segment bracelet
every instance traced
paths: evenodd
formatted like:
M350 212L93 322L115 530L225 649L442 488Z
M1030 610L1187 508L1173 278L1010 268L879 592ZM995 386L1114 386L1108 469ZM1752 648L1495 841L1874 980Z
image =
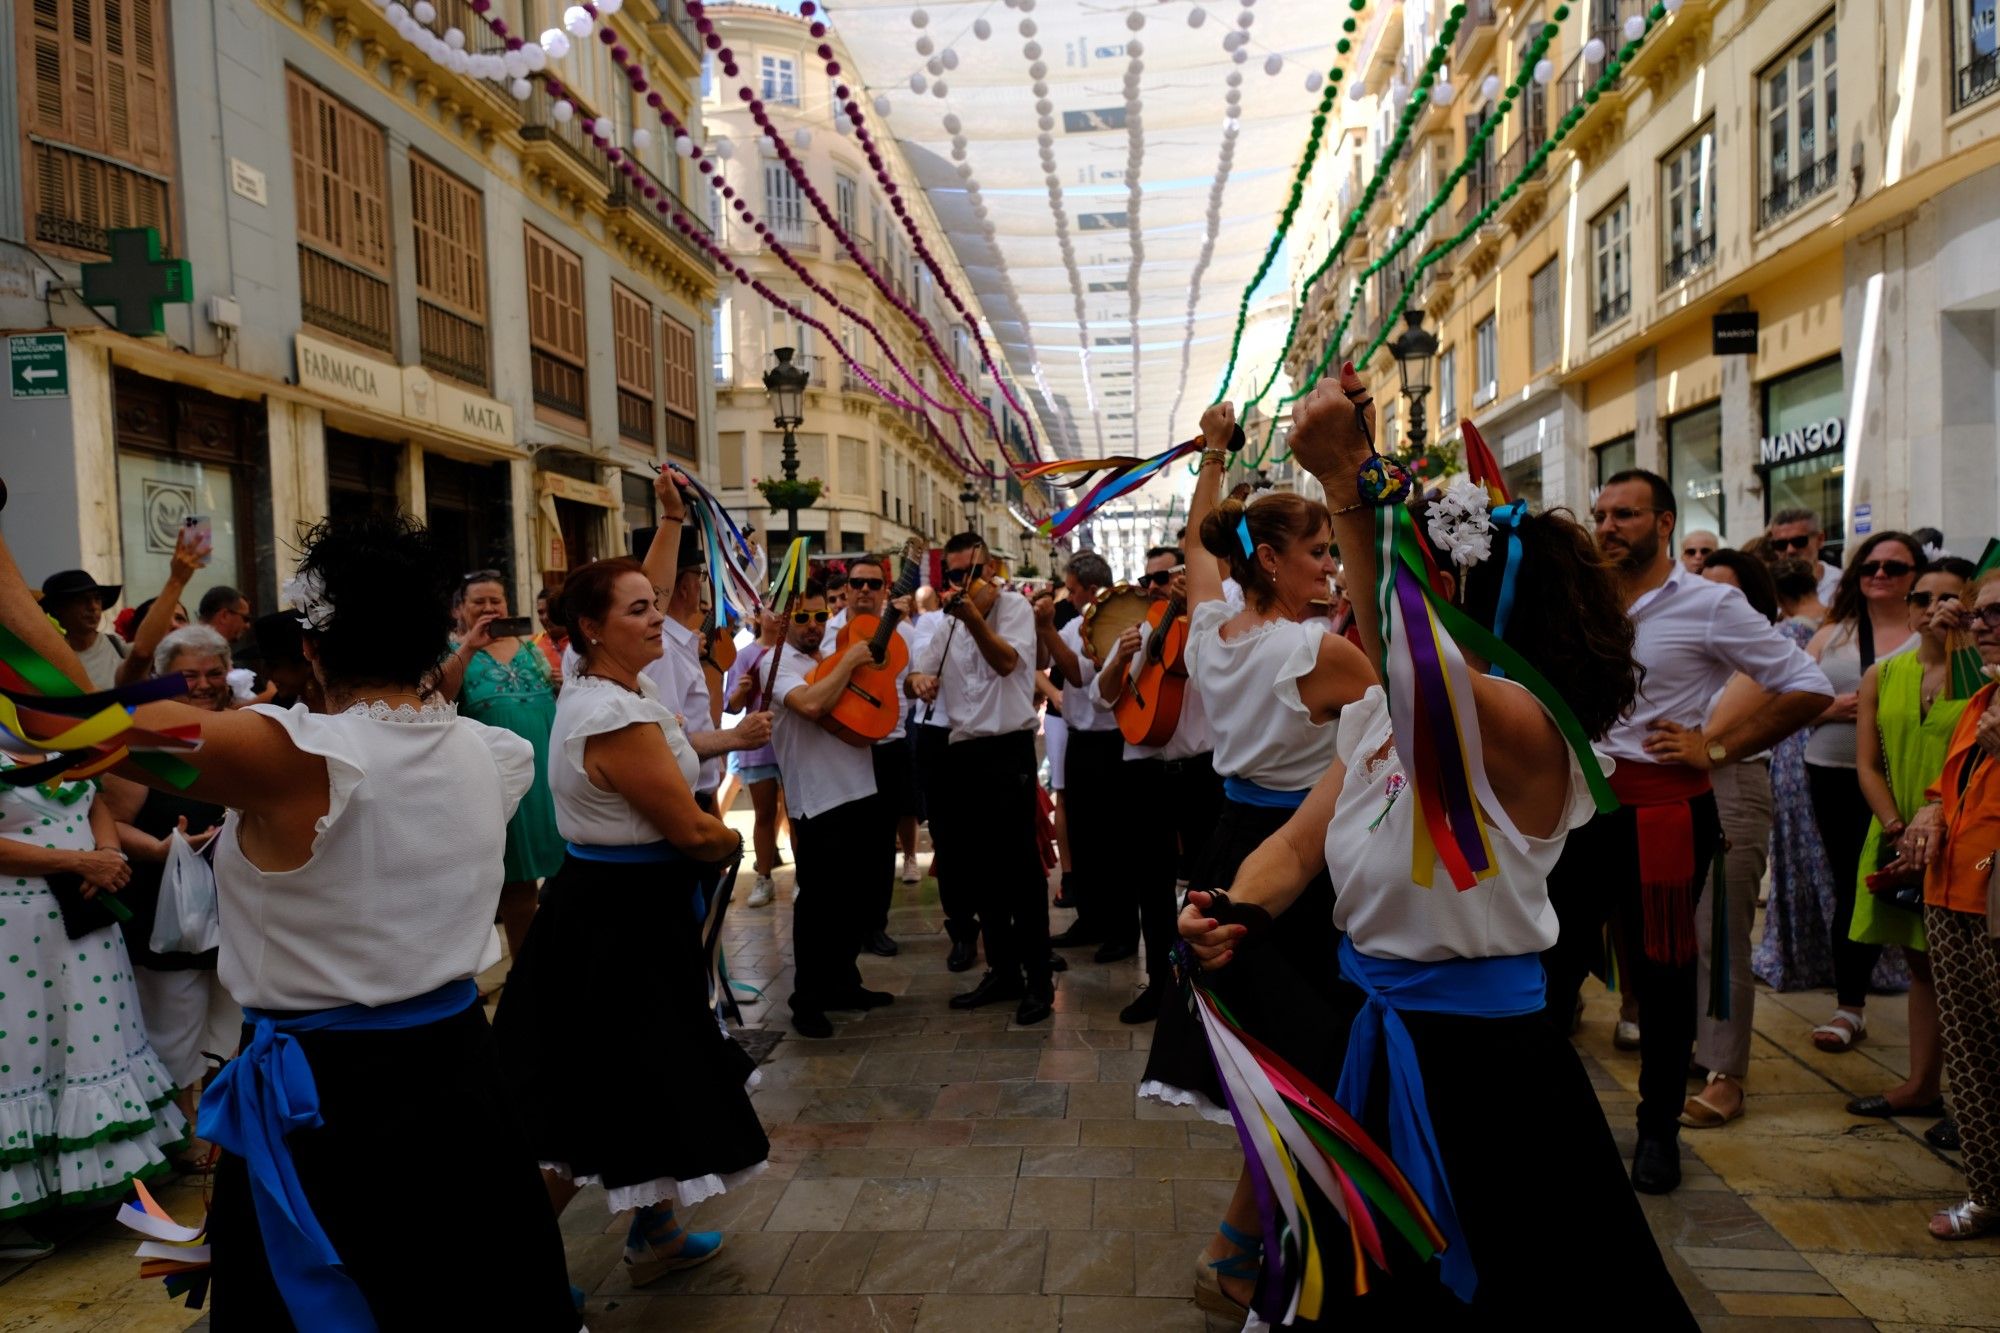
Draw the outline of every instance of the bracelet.
M1332 517L1337 517L1362 510L1377 507L1365 501L1359 501L1329 511Z
M1364 503L1379 506L1401 503L1408 499L1415 485L1408 469L1377 453L1364 460L1358 469L1356 481L1357 494Z
M1222 465L1227 463L1227 453L1224 449L1206 448L1202 451L1200 463L1203 468L1211 464Z

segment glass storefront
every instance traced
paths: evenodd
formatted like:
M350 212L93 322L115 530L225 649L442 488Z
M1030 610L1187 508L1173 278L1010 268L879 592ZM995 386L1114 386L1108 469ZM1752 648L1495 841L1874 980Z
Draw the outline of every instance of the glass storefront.
M213 534L211 561L195 578L186 595L189 606L209 587L225 584L247 592L254 604L268 582L257 567L257 508L269 502L255 458L264 447L262 405L237 401L122 370L117 373L114 411L121 557L127 604L135 605L163 587L184 520L206 516Z
M1722 424L1720 403L1714 403L1668 420L1667 426L1668 454L1668 478L1676 495L1679 513L1677 534L1703 530L1726 534L1726 508L1722 469Z
M1598 446L1593 450L1594 462L1594 474L1592 482L1592 494L1602 488L1611 476L1636 467L1636 441L1633 435L1625 435Z
M1829 544L1840 544L1845 538L1843 501L1846 392L1841 361L1835 358L1762 384L1762 422L1758 468L1764 479L1765 517L1792 508L1807 508L1819 516Z

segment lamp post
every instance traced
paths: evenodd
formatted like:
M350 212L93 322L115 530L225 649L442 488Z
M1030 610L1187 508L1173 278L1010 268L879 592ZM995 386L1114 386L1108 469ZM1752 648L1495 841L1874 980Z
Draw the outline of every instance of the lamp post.
M1404 311L1407 327L1390 347L1399 367L1403 395L1411 404L1407 431L1409 456L1416 457L1423 453L1427 435L1424 413L1424 399L1431 389L1431 361L1438 348L1438 337L1423 327L1424 311L1410 307Z
M958 497L962 506L965 522L965 531L978 531L978 508L980 497L969 477Z
M794 348L780 347L773 350L775 364L763 374L763 380L774 410L774 423L783 433L781 466L784 480L788 485L784 504L788 517L786 537L787 546L797 535L798 494L795 488L798 478L798 462L795 429L802 424L803 396L809 381L809 374L793 362Z

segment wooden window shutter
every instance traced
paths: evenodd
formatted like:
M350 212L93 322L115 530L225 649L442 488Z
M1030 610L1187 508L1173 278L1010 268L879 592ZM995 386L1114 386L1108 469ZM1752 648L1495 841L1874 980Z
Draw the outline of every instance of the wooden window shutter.
M615 281L612 285L614 323L615 367L619 387L650 401L654 393L655 379L653 361L653 312L650 304Z
M670 315L662 315L662 325L664 358L664 401L669 411L692 420L698 418L697 380L695 366L695 336L694 331Z
M330 256L387 280L390 267L385 137L379 127L291 70L287 72L300 239Z
M476 320L484 318L486 282L483 233L482 200L480 193L421 156L411 154L413 232L415 241L416 281L420 295L464 317Z
M524 230L533 388L538 409L547 409L568 421L588 422L587 377L581 261L578 256L529 225Z

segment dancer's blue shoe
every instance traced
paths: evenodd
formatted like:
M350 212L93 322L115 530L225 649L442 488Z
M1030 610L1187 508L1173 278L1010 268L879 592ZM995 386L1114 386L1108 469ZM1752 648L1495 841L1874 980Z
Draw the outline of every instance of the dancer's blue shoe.
M714 1257L722 1247L724 1237L721 1231L689 1232L678 1224L672 1211L645 1209L636 1213L626 1239L624 1258L629 1280L634 1287L644 1286L670 1273L697 1266ZM679 1246L670 1253L664 1252L677 1242Z

